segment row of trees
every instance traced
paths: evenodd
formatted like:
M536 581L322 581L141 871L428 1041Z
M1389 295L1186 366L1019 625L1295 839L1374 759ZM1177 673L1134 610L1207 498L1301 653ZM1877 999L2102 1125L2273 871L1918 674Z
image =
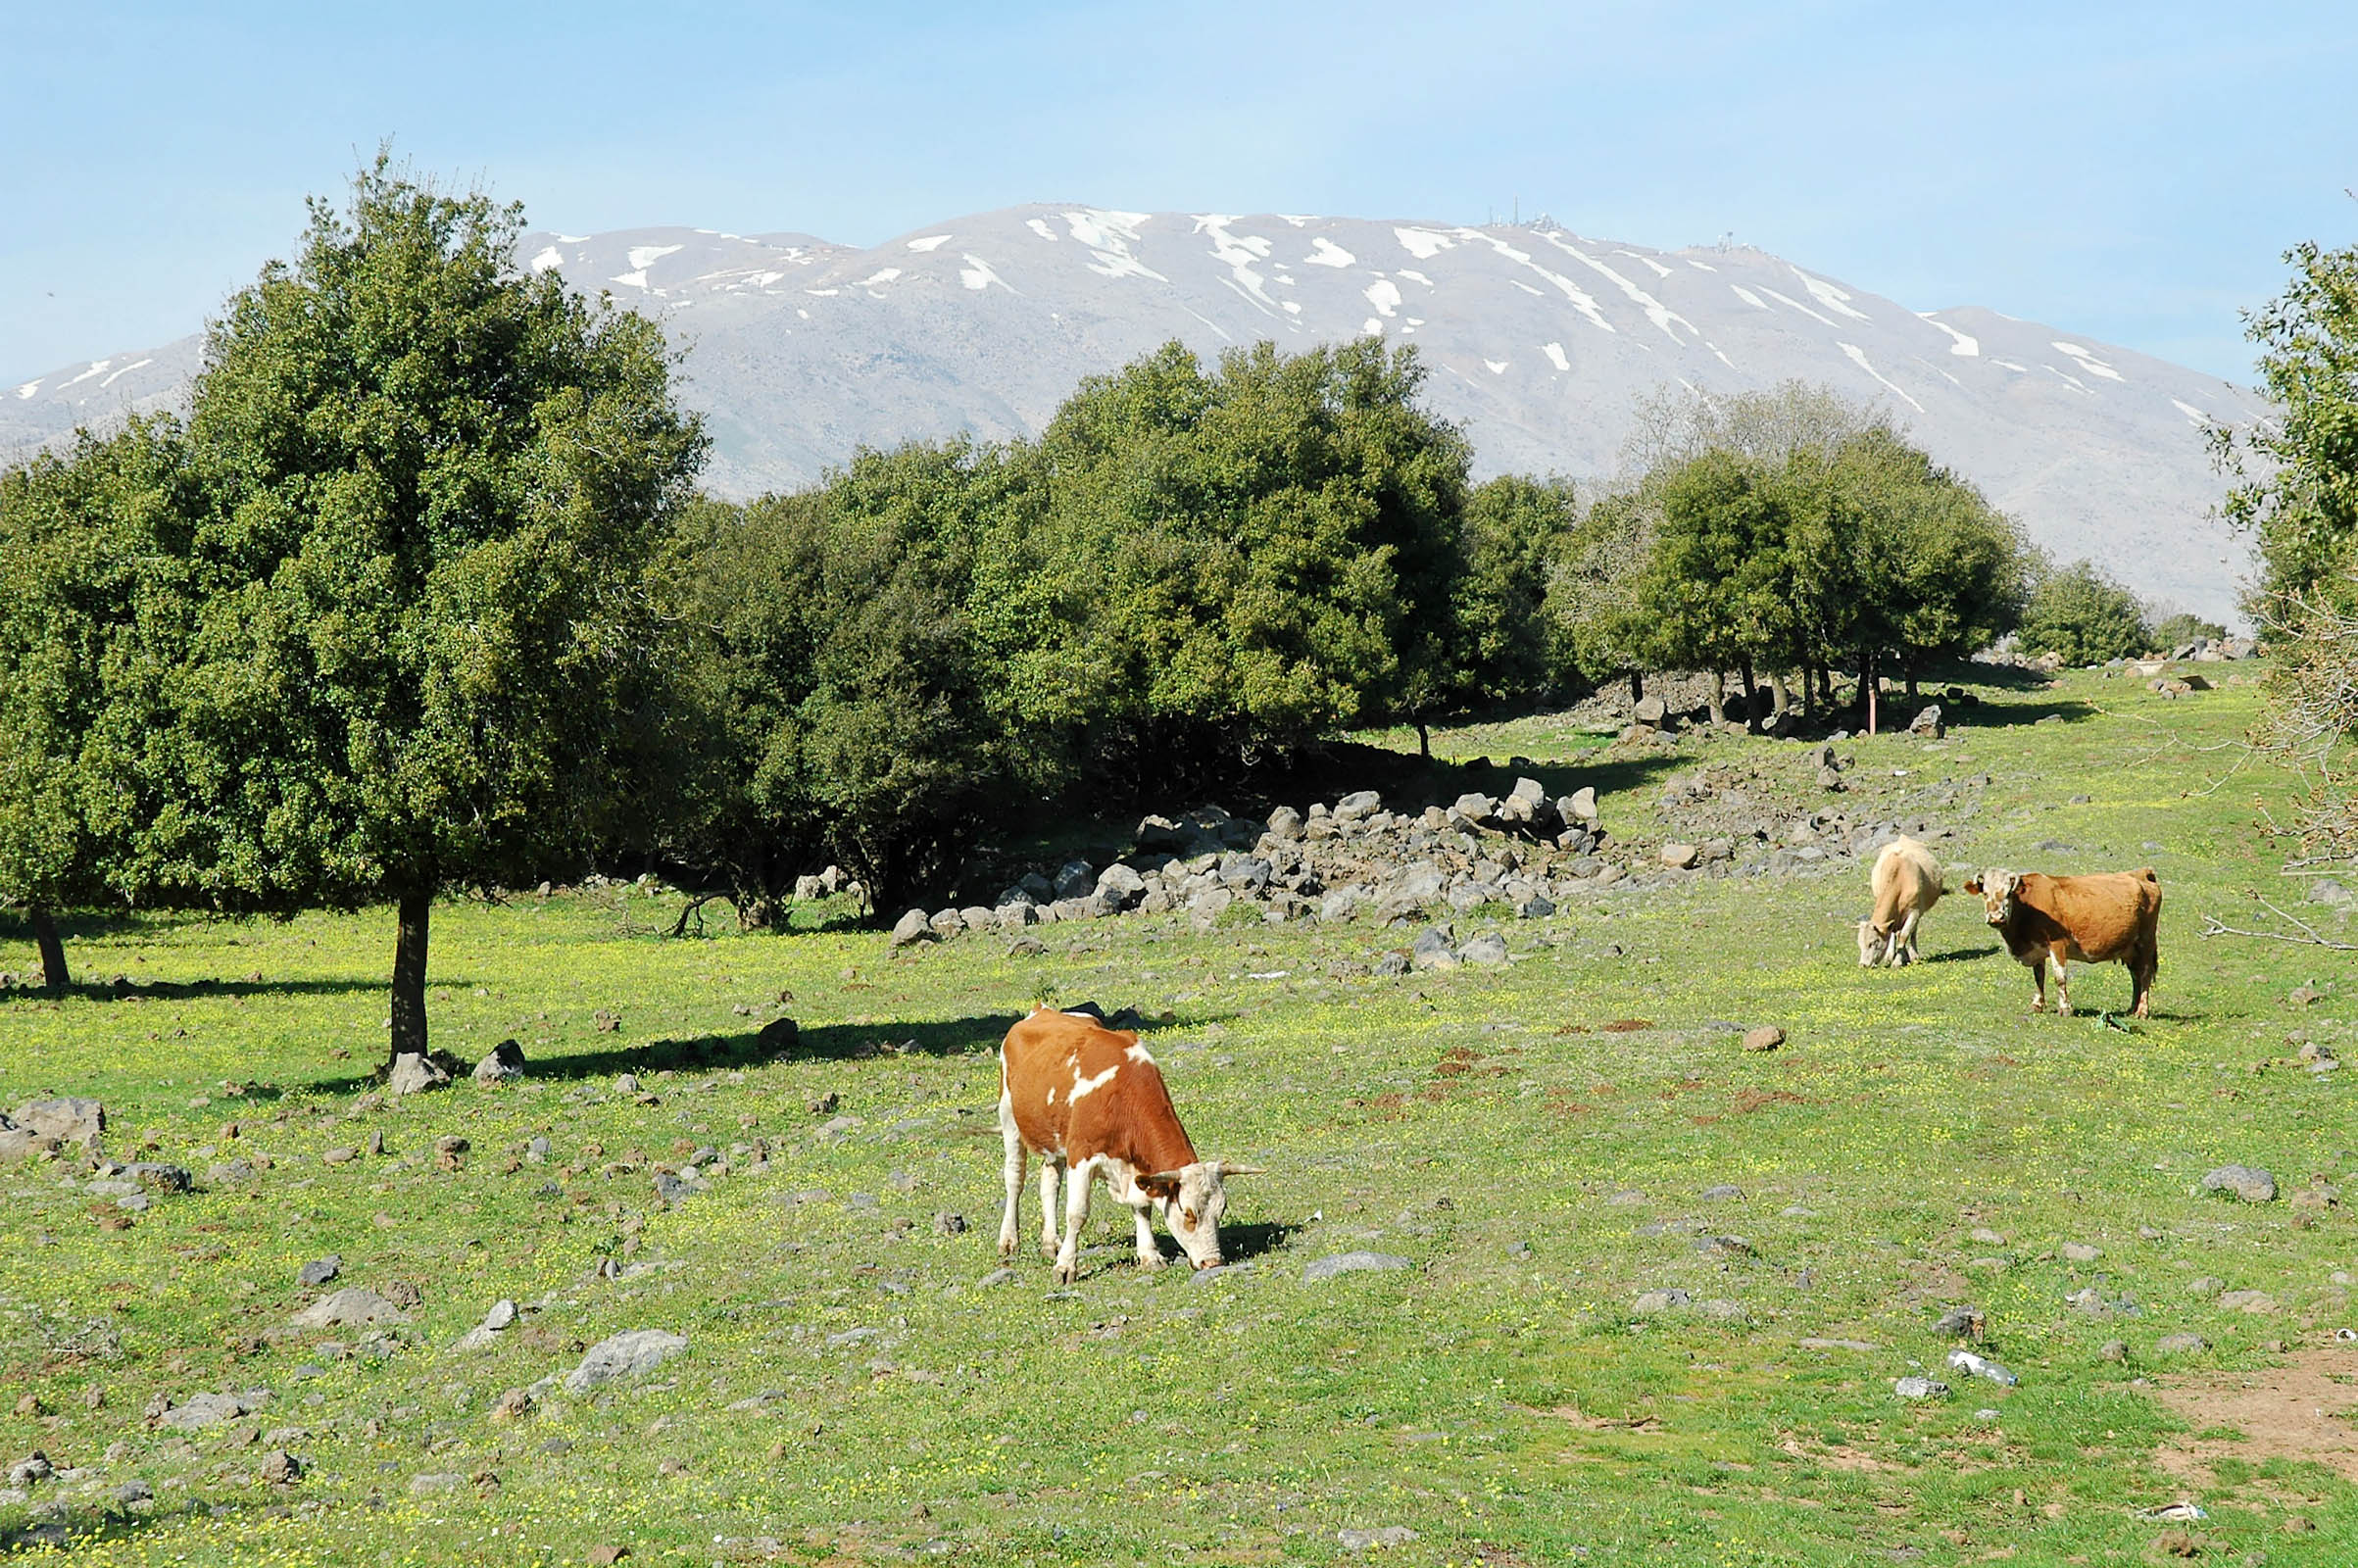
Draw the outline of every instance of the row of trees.
M1855 669L1865 721L1874 728L1882 680L1894 672L1913 684L1926 664L1984 646L2019 621L2037 565L2009 520L1874 416L1821 390L1791 384L1770 392L1725 399L1693 398L1648 410L1639 450L1651 460L1634 488L1594 505L1571 537L1563 616L1578 663L1589 671L1691 669L1740 673L1744 693L1767 671L1780 711L1788 700L1785 675L1799 674L1804 709L1830 697L1833 669Z
M706 437L673 399L668 354L654 324L514 267L520 211L418 183L378 159L341 210L317 202L295 262L269 267L213 326L186 420L142 419L0 476L0 898L29 909L50 978L66 973L51 910L125 904L267 912L387 902L397 908L391 1051L422 1051L430 906L447 890L519 885L625 857L656 858L731 894L750 924L773 920L796 872L839 859L887 906L949 876L1012 804L1103 806L1207 785L1352 724L1436 719L1674 667L1800 676L1804 705L1830 702L1833 671L1856 669L1870 716L1881 678L1979 645L2020 615L2035 568L2006 521L1874 416L1808 389L1649 410L1639 483L1581 506L1569 484L1509 476L1475 485L1463 435L1421 409L1415 357L1367 339L1286 358L1264 343L1206 366L1176 344L1079 388L1035 440L867 451L811 490L732 505L695 492Z

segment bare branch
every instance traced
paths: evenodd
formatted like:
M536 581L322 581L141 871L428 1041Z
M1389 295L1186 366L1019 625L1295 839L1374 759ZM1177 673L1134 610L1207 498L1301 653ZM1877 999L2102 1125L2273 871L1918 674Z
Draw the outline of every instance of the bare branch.
M2289 935L2279 932L2258 931L2229 926L2207 913L2203 917L2206 926L2200 934L2204 937L2233 936L2258 940L2272 940L2295 945L2314 946L2333 951L2358 952L2358 945L2323 939L2312 932L2306 935Z

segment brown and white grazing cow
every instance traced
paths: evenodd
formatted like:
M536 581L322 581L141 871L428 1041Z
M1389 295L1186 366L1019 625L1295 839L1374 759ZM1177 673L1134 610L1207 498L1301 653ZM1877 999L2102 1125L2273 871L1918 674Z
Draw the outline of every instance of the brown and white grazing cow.
M1028 1151L1041 1154L1042 1245L1060 1284L1073 1281L1094 1180L1103 1175L1114 1198L1135 1210L1138 1262L1151 1269L1163 1261L1148 1215L1158 1208L1169 1231L1198 1270L1222 1264L1218 1227L1227 1201L1222 1179L1260 1171L1199 1158L1175 1112L1159 1070L1134 1032L1110 1030L1095 1017L1041 1007L1012 1027L1003 1041L1000 1118L1005 1144L1006 1203L999 1244L1001 1254L1011 1257L1017 1246L1017 1214ZM1066 1188L1064 1233L1059 1244L1056 1213L1060 1175Z
M1871 916L1858 922L1857 935L1860 966L1873 966L1879 962L1895 966L1919 960L1916 934L1921 917L1932 909L1943 893L1940 869L1927 846L1903 834L1886 845L1873 864L1870 880L1874 903Z
M1992 869L1963 883L1964 891L1982 896L1989 924L1998 931L2015 958L2034 971L2034 1013L2044 1009L2044 975L2050 965L2057 985L2059 1014L2071 1015L2066 961L2123 961L2133 979L2134 1017L2149 1017L2150 995L2158 967L2158 919L2162 897L2155 872L2149 867L2131 872L2060 877Z

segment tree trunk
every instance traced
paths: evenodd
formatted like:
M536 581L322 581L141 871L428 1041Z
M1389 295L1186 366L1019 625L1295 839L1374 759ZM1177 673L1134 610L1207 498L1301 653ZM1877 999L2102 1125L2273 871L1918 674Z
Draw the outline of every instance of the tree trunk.
M1643 701L1645 695L1642 672L1633 668L1628 674L1633 704Z
M71 985L70 973L61 938L50 912L43 906L32 906L29 911L29 917L38 953L44 987L61 989Z
M1905 698L1911 705L1919 701L1918 672L1912 662L1905 671Z
M397 904L397 939L391 989L391 1035L388 1061L408 1054L424 1054L429 1050L425 992L431 893L403 893Z
M1419 743L1419 755L1421 760L1429 764L1432 760L1428 724L1424 719L1420 718L1414 721Z
M1760 715L1757 711L1755 674L1749 658L1740 661L1740 673L1743 683L1745 708L1744 716L1745 727L1748 733L1758 733L1760 729Z
M1804 662L1799 671L1803 719L1807 723L1814 723L1817 710L1815 671L1810 662Z
M1725 678L1723 672L1715 668L1712 672L1712 688L1707 707L1709 722L1715 727L1724 723Z
M1880 683L1880 671L1877 657L1872 651L1863 655L1861 661L1861 681L1865 702L1867 733L1872 736L1878 733Z
M1772 711L1774 717L1781 719L1791 707L1791 698L1783 670L1771 670L1769 677L1773 703Z

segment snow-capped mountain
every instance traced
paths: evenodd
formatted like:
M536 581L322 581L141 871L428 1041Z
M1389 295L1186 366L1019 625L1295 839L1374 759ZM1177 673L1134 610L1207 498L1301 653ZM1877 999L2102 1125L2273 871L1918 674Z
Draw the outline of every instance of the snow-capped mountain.
M683 353L682 393L716 438L709 485L734 496L804 484L859 448L966 431L986 440L1035 432L1082 376L1107 371L1176 336L1204 355L1267 338L1290 350L1368 332L1420 346L1431 408L1467 427L1481 474L1519 469L1599 478L1613 473L1640 396L1673 386L1749 390L1796 376L1886 407L1938 459L1973 480L2058 558L2091 557L2140 591L2221 618L2231 615L2247 549L2209 514L2222 490L2201 437L2210 420L2245 421L2264 412L2256 396L2216 378L2055 328L1970 307L1921 313L1747 247L1665 250L1577 236L1547 222L1478 227L1280 215L1143 214L1052 203L958 218L860 250L798 234L743 236L681 227L525 237L518 261L659 318ZM195 337L0 385L0 461L122 411L173 406L198 363L202 341Z

